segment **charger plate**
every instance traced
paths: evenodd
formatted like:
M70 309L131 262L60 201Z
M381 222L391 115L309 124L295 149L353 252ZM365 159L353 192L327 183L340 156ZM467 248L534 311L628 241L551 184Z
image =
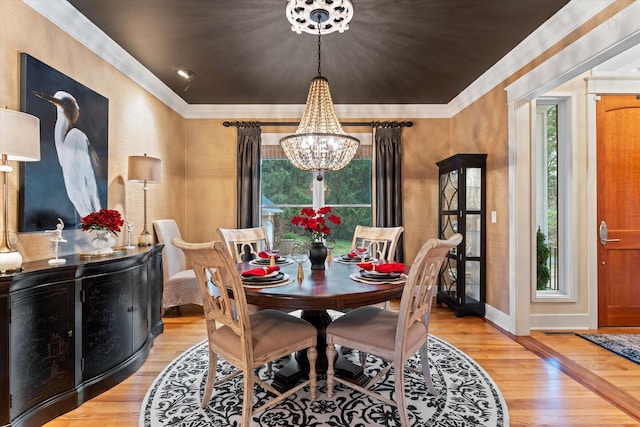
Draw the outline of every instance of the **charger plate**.
M392 284L405 283L407 279L407 274L401 274L398 278L392 279L380 279L366 278L361 276L360 273L353 273L348 276L353 280L361 283L372 284Z

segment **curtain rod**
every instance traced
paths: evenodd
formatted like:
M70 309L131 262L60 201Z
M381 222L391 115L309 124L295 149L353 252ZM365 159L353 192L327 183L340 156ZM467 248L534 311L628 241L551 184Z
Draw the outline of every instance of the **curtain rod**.
M279 126L297 126L300 124L296 122L269 122L247 121L224 121L222 126L228 127L232 126L237 127L256 127ZM374 121L372 122L342 122L341 126L359 126L382 127L413 127L413 121L396 122L398 121Z

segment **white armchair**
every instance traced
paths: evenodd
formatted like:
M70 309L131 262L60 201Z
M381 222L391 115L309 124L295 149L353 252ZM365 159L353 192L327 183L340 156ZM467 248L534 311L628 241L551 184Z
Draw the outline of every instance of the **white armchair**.
M188 304L192 304L203 305L202 298L200 293L196 276L193 269L187 269L186 257L182 251L171 243L171 239L175 237L181 238L180 231L175 220L170 219L154 220L153 225L157 236L158 242L165 245L162 256L163 272L163 290L162 305L163 311L168 308Z

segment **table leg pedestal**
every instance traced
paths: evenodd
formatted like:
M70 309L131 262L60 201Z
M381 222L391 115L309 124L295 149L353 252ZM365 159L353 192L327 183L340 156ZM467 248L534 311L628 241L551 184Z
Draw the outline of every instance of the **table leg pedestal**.
M307 376L309 371L309 366L306 351L296 353L284 367L274 373L274 379L272 385L277 391L282 392L294 387L302 376ZM301 318L315 326L318 332L317 341L317 351L318 355L316 365L316 374L325 374L328 366L326 350L326 328L332 321L327 311L323 310L314 311L306 310L302 312ZM363 386L368 380L360 366L348 361L339 351L334 366L336 375L346 380Z

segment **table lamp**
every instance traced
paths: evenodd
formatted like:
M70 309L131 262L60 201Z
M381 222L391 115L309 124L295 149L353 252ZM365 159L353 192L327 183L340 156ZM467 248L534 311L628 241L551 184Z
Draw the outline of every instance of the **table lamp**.
M147 223L147 192L148 188L147 184L152 183L159 183L161 179L161 160L157 158L149 157L145 152L144 156L129 156L128 161L128 180L132 182L143 182L144 200L144 227L138 239L138 246L149 246L153 244L153 239L148 230Z
M17 161L40 161L40 122L37 117L24 113L7 109L3 106L0 110L0 149L1 161L0 168L1 176L3 220L0 242L0 273L11 273L22 269L22 255L12 247L9 237L8 226L8 194L8 174L14 169L8 164L8 160Z

